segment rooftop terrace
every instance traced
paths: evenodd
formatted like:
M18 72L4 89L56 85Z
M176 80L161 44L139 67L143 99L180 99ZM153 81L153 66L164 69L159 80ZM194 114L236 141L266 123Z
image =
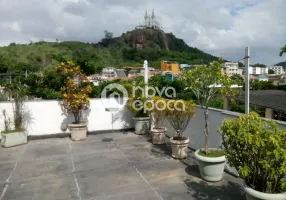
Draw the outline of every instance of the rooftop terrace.
M73 142L68 138L57 138L38 140L32 140L26 145L0 150L0 182L2 186L0 193L0 200L62 200L66 199L71 200L119 200L119 199L130 200L241 200L245 199L241 185L243 181L225 173L222 181L215 183L209 183L202 180L199 175L199 171L195 162L193 153L189 151L189 157L183 161L176 160L170 157L170 148L168 144L156 146L151 144L148 136L138 136L131 132L123 133L119 132L105 134L89 135L87 141Z

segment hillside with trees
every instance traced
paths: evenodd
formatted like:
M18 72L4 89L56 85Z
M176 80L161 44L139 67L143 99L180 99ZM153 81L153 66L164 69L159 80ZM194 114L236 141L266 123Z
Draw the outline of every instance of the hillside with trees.
M41 42L31 42L28 44L20 44L12 43L8 46L4 47L0 47L0 73L13 72L37 72L54 69L61 59L72 60L81 66L87 74L92 74L100 71L104 67L111 66L115 67L130 66L141 66L144 60L147 59L152 67L159 68L161 60L167 60L176 61L180 63L197 64L207 64L217 58L196 48L190 47L181 39L179 39L171 33L165 33L161 30L149 29L136 29L123 34L119 37L114 38L111 32L105 31L105 37L100 41L96 43L86 43L77 41L51 42L39 41Z

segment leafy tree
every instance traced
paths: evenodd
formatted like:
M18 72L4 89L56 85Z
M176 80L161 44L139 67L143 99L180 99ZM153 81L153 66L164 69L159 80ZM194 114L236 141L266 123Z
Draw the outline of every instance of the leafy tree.
M236 82L240 84L238 85L243 85L244 81L243 77L242 76L238 74L235 74L230 77L230 78Z
M113 37L113 33L106 30L104 32L104 37L100 42L101 45L105 47L106 47L110 46L108 45L111 44Z
M271 69L269 69L268 72L268 74L275 74L275 71Z
M250 83L250 89L253 90L262 90L273 89L276 87L272 84L274 83L270 81L263 81L255 80L251 80Z
M236 89L231 89L230 86L236 82L225 75L221 74L221 65L223 61L221 58L219 61L215 61L208 67L204 66L196 67L195 69L188 71L184 71L180 78L182 80L188 85L193 92L196 97L198 103L204 110L205 126L204 130L205 140L205 153L208 154L208 147L209 125L209 116L208 111L210 104L220 93L228 95L232 95L236 93ZM221 84L221 87L217 87L216 84Z
M6 73L8 71L9 67L10 65L11 67L12 62L9 57L2 55L0 55L0 73Z
M261 64L257 63L250 66L255 67L260 67L265 68L267 66L265 64Z
M286 44L285 46L281 48L280 55L281 57L285 52L286 54Z

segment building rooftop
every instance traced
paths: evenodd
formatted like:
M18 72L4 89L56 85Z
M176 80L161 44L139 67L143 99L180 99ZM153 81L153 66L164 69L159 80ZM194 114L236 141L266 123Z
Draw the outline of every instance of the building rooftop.
M59 199L66 200L121 200L187 200L215 199L234 200L244 200L245 198L241 187L242 181L228 174L224 174L223 180L217 183L207 183L200 178L198 169L192 152L189 152L189 157L183 161L176 160L170 157L170 149L169 145L161 145L157 146L150 144L148 136L138 136L131 132L124 133L118 132L103 134L89 135L87 140L78 142L73 142L68 138L57 138L37 140L30 140L27 145L0 150L0 179L2 186L1 195L1 200L29 200L33 199L50 200Z
M278 90L256 90L254 91L250 91L250 104L256 105L268 108L271 108L278 111L282 111L286 112L286 91ZM239 97L235 97L235 99L241 102L243 102L245 101L244 97L244 93Z

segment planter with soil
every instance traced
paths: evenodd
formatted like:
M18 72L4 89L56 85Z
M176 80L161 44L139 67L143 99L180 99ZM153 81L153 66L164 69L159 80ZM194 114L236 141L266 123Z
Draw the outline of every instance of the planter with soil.
M207 156L202 148L202 150L200 149L195 152L195 157L196 157L200 172L201 177L205 180L208 181L212 182L216 182L221 180L223 176L226 158L221 150L212 148L208 148L209 152Z

